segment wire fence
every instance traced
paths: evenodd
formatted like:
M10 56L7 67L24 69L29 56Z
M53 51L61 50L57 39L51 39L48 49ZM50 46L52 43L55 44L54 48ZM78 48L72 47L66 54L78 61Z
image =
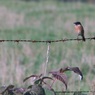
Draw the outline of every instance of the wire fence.
M64 92L60 91L56 91L56 94L59 95L68 95L66 94L71 95L91 95L89 94L94 95L95 95L95 91L62 91Z
M4 85L8 85L10 83L15 84L19 86L23 85L27 85L25 84L21 84L24 78L32 73L42 72L44 67L43 63L46 63L46 67L49 60L48 69L47 68L45 72L63 66L67 65L70 66L79 66L80 68L84 73L85 77L84 76L84 80L82 83L78 83L78 87L77 88L75 82L78 82L75 79L76 76L71 76L73 74L70 74L71 78L70 77L69 87L68 91L56 91L56 95L94 95L95 93L94 87L95 83L94 84L95 76L95 50L94 45L95 37L94 33L95 29L94 24L95 26L94 18L95 16L94 11L94 7L92 4L82 3L80 1L83 1L81 0L50 0L48 1L53 1L55 2L48 2L38 3L38 4L33 2L25 3L26 7L25 9L23 1L22 4L17 2L11 3L10 2L5 0L6 4L10 8L6 7L3 8L4 5L1 6L0 11L1 17L0 22L1 20L0 27L1 27L0 32L1 37L0 38L0 84ZM75 35L76 34L71 33L75 31L73 31L72 23L77 20L83 23L85 30L86 41L85 42L81 39L77 39ZM80 2L75 2L72 3L58 2L57 3L54 1L79 1ZM84 0L85 1L91 2L95 2L94 0ZM27 1L42 1L40 0L24 0ZM56 89L61 87L61 85L57 84ZM88 90L86 91L79 91L80 89L81 87L81 90ZM88 88L82 89L82 88L86 86ZM10 4L11 6L12 4L12 10L11 8ZM55 39L56 40L51 40L51 39ZM74 43L75 42L80 42L78 43ZM74 42L72 43L74 44L70 43L70 42ZM3 0L0 1L4 2ZM10 28L13 27L13 29ZM4 28L5 30L2 29ZM8 27L8 32L7 30ZM28 81L27 84L28 86Z
M16 43L22 42L26 42L39 43L49 43L60 42L73 41L81 41L83 39L69 39L65 38L67 39L54 40L45 40L47 41L43 40L42 41L40 40L0 40L0 42L18 42ZM84 38L87 40L95 40L95 37L87 37L89 38Z

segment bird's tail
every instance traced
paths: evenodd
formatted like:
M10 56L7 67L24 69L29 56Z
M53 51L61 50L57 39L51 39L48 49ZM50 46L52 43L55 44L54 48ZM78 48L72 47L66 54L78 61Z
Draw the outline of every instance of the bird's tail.
M82 37L83 41L85 41L85 38L83 34Z

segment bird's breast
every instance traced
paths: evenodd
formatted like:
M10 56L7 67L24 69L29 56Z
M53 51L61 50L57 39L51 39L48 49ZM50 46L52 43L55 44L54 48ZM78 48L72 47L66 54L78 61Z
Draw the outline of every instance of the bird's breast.
M76 32L80 33L81 31L81 27L82 29L81 25L75 25L75 28Z

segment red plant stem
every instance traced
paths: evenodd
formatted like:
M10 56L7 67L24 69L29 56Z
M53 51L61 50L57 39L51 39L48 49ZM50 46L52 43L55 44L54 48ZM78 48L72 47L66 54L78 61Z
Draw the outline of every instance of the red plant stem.
M52 83L51 86L51 88L56 80L56 78L55 78Z
M43 80L43 83L47 85L47 86L51 88L51 86L45 82Z

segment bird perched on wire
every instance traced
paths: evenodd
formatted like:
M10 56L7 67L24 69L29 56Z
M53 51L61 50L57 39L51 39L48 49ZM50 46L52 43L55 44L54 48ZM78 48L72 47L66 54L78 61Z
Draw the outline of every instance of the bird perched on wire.
M78 34L77 39L79 35L80 36L81 36L83 41L85 41L84 30L84 29L81 23L77 21L78 22L74 22L75 28L75 29Z

